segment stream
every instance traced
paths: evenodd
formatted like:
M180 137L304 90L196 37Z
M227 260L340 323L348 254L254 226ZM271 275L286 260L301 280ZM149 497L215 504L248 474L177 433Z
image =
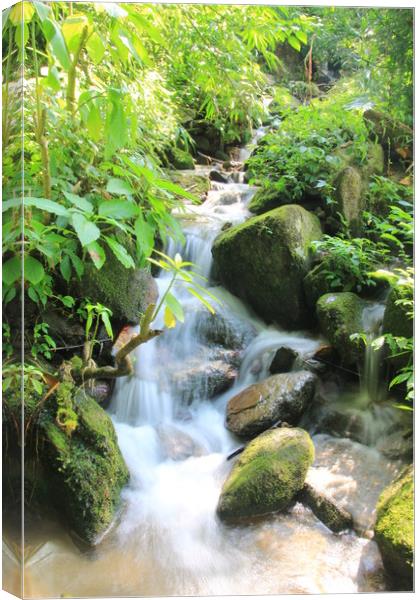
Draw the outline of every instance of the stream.
M214 513L222 485L234 462L225 458L242 444L224 426L226 402L243 388L270 375L269 367L277 348L284 345L298 352L294 368L300 368L326 341L305 331L288 332L265 324L247 306L222 287L211 287L211 291L222 301L213 324L200 303L179 286L173 292L184 307L186 321L135 351L135 376L118 381L108 410L113 420L120 446L132 478L122 493L122 506L112 530L92 549L83 548L55 522L46 520L26 525L25 597L94 596L142 596L327 593L381 591L387 589L378 548L372 538L375 505L380 493L401 469L402 462L388 458L379 450L386 434L399 423L400 413L387 402L379 401L379 378L375 362L369 355L365 371L369 381L360 388L331 381L320 384L316 401L304 424L313 436L317 457L307 476L311 485L351 512L356 529L335 535L299 502L289 512L270 516L247 525L223 525ZM198 272L212 281L211 245L225 223L238 224L250 216L247 206L256 190L243 182L243 173L233 173L230 183L213 183L205 202L199 206L188 205L188 215L180 216L186 240L184 248L171 242L165 251L172 257L177 252L197 265ZM383 308L376 303L366 313L367 328L378 326ZM225 348L217 341L228 331L240 349ZM157 276L160 295L168 287L168 273ZM227 391L222 389L225 377L235 382ZM211 167L197 167L197 172L207 172ZM328 423L343 423L337 431ZM243 149L240 157L243 161L248 151Z

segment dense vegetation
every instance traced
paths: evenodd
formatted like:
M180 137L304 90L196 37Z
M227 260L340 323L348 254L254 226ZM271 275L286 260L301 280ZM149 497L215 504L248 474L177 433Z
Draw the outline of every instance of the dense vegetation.
M266 132L246 162L246 180L259 188L249 207L258 216L283 205L299 204L320 218L324 235L310 244L311 271L306 279L314 317L316 300L326 292L352 292L364 298L377 298L389 291L382 335L373 342L378 351L384 352L388 383L400 408L413 409L413 226L412 169L413 77L412 12L408 10L255 6L46 2L22 2L5 12L3 23L3 325L5 418L8 440L19 428L21 376L25 395L25 442L32 448L52 430L58 450L66 454L67 440L74 437L82 449L85 413L73 399L74 386L92 386L88 381L131 373L128 351L162 333L151 327L162 308L166 329L185 319L181 306L170 290L177 279L213 313L217 302L203 286L191 263L164 255L167 239L184 240L178 216L187 210L186 202L201 203L199 195L179 182L176 174L197 164L229 163L236 148L248 142L257 126L266 125ZM140 302L132 316L124 309L125 298L114 299L113 281L132 283L137 272L150 283L152 268L171 272L170 286L158 305L155 298ZM360 186L357 215L347 211L341 192L343 171ZM114 362L110 347L126 324L141 324L136 340L120 347ZM73 337L61 336L52 315L69 324ZM354 341L366 340L362 330L351 333ZM105 518L96 506L98 522Z

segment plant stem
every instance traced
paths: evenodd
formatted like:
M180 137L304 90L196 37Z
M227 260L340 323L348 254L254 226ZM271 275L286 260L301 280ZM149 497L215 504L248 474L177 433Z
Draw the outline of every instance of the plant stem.
M67 110L73 114L75 111L75 100L77 75L77 67L80 55L86 42L88 38L88 27L86 26L83 30L80 39L79 44L77 48L72 62L68 74L68 80L66 97L67 103Z
M152 321L155 319L159 312L162 306L167 295L170 291L172 287L175 282L177 275L177 273L175 273L160 302L154 313L153 318L150 320Z

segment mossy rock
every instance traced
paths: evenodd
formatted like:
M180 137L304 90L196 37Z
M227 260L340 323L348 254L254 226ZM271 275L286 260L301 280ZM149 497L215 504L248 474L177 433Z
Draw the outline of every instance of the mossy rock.
M364 303L356 294L349 292L341 292L339 293L328 293L321 296L317 302L316 309L321 331L337 351L343 363L349 365L354 365L359 363L363 360L364 352L363 342L349 339L352 334L363 332L362 311L363 313Z
M274 187L259 188L256 193L250 201L248 208L251 213L258 215L265 213L275 208L289 203L291 201L284 197L284 192L280 192Z
M172 148L168 153L170 161L174 168L180 170L185 170L194 169L195 165L193 157L186 151L178 148Z
M388 296L385 309L382 328L383 332L392 334L393 336L409 338L413 336L413 331L414 325L413 320L407 316L404 306L403 305L395 303L403 298L396 288L391 290Z
M363 196L363 186L362 177L360 171L354 167L348 166L340 172L335 183L336 192L337 210L344 218L348 224L351 232L355 235L360 231L361 218L364 205Z
M304 484L307 472L314 459L314 447L311 439L306 431L296 428L281 428L266 431L250 442L237 461L223 486L217 509L217 513L222 520L234 520L259 516L287 509Z
M303 328L312 322L312 312L308 310L304 296L303 279L310 268L310 248L312 241L321 239L322 233L318 217L297 205L286 205L259 216L254 217L241 224L221 233L215 240L212 250L216 274L229 290L250 304L254 310L268 322L277 322L286 329Z
M299 501L310 508L317 518L332 531L337 533L346 530L351 529L353 525L353 520L351 514L344 509L340 508L330 499L316 491L313 487L306 483L299 494Z
M79 286L79 294L88 298L94 303L100 303L112 310L112 320L123 323L138 324L140 314L142 314L150 303L156 302L158 293L155 281L147 269L126 269L110 250L106 247L106 262L99 271L92 263L85 264L85 271ZM127 251L132 249L125 243Z
M178 184L184 189L200 198L207 194L211 187L211 183L209 177L205 175L201 175L193 171L187 170L189 171L169 171L168 174L172 181Z
M70 386L67 391L71 405L77 416L77 427L70 436L58 424L55 418L57 405L53 400L41 423L42 436L44 440L44 448L41 453L41 460L48 476L53 502L64 515L70 527L87 543L94 544L98 537L105 532L112 522L120 500L121 489L128 482L129 474L118 445L113 423L105 411L86 393L67 384L60 384Z
M414 538L414 489L413 468L411 464L391 485L386 488L380 497L377 506L377 519L375 527L375 538L380 550L385 568L392 579L394 591L408 591L413 589L413 560Z

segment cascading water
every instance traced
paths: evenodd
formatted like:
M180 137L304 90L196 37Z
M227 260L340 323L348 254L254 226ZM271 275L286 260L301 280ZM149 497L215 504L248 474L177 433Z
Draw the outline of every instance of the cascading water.
M42 544L42 532L28 532L35 549L26 566L26 596L159 595L265 594L376 591L385 589L378 550L367 534L372 525L375 503L380 492L397 473L401 465L387 459L376 450L350 440L339 439L323 434L313 436L318 458L307 476L313 485L331 497L341 499L353 516L363 537L351 532L334 535L306 508L298 504L287 513L272 516L261 522L245 526L226 526L218 521L215 511L222 484L232 465L225 457L240 444L224 426L225 405L229 398L248 385L268 377L270 364L277 347L286 346L296 351L301 365L324 341L302 332L290 333L264 324L241 302L222 288L211 289L222 302L215 319L204 313L202 306L176 285L173 292L184 307L186 323L135 350L135 375L117 382L110 409L120 446L131 474L130 483L122 493L122 509L114 528L95 550L88 553L78 549L66 534L52 530ZM185 260L191 260L205 277L211 277L211 244L225 223L239 223L249 216L247 205L253 194L253 189L242 183L216 183L201 206L191 206L183 225L186 243L183 249L170 242L166 252L170 255L181 252ZM218 384L232 372L236 373L233 388L219 392ZM161 295L169 282L164 272L156 279ZM233 347L226 349L220 344L220 335L231 337ZM367 485L370 495L360 495Z

